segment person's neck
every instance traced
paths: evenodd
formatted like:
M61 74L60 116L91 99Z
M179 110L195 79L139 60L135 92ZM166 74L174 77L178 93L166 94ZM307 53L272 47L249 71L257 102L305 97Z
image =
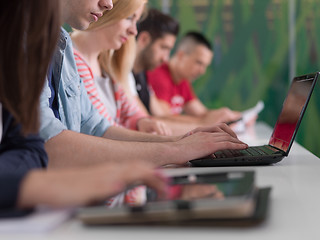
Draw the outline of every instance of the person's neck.
M77 31L73 33L72 32L71 39L72 39L74 48L81 53L82 57L87 61L90 66L95 65L98 61L98 57L101 51L101 49L97 43L96 45L93 41L94 37L88 36L92 33L84 32Z
M178 65L177 59L174 57L169 60L168 65L171 75L172 79L175 84L179 84L181 82L182 78L183 77L179 74Z
M143 64L140 54L139 56L138 53L134 62L133 68L132 70L134 74L139 74L139 73L147 71L144 67Z

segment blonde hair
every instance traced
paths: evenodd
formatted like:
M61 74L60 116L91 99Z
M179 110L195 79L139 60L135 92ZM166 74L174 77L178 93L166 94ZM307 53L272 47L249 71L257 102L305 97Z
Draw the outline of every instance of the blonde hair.
M109 26L116 23L117 22L130 16L140 7L148 2L148 0L114 0L113 3L113 9L109 11L105 11L102 17L96 22L91 23L87 31L93 30L98 28L103 27Z
M128 76L132 69L136 55L136 44L135 35L128 38L126 43L122 45L120 49L116 50L109 50L101 52L99 56L99 60L100 66L102 70L109 74L112 79L117 82L121 84L126 93L130 96L130 91L128 83ZM109 26L132 15L139 8L143 5L147 3L148 0L114 0L113 3L114 5L112 11L105 11L104 15L96 22L93 22L86 31L89 31Z

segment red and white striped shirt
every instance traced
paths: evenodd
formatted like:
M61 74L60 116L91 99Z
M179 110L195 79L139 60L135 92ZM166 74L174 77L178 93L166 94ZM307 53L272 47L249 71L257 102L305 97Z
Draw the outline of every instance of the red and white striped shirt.
M94 107L98 110L101 115L108 119L111 124L117 126L124 126L124 127L136 130L137 126L137 121L142 118L148 116L140 110L135 103L129 101L120 85L113 81L113 88L116 106L114 106L116 109L116 117L113 119L109 113L108 110L101 100L94 80L94 76L91 69L78 51L74 49L74 54L78 72L83 82L87 92L89 98ZM118 206L122 204L128 204L132 206L138 205L145 201L146 195L146 186L139 186L109 199L106 203L107 206L112 207Z
M116 114L115 118L112 118L103 102L102 102L100 97L95 83L94 76L91 69L78 51L74 48L74 54L78 72L83 82L87 92L89 98L91 102L101 115L108 119L108 120L112 125L121 126L125 127L130 129L137 130L137 121L142 118L148 117L144 112L140 110L134 101L130 101L123 90L120 85L113 81L113 89L115 101Z

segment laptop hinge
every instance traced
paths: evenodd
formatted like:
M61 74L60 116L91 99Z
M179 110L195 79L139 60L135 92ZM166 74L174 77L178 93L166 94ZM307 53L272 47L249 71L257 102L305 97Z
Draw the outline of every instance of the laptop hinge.
M288 156L288 153L279 148L276 147L270 144L266 145L269 146L273 148L278 150L278 152L282 152L280 153L284 154L284 156Z

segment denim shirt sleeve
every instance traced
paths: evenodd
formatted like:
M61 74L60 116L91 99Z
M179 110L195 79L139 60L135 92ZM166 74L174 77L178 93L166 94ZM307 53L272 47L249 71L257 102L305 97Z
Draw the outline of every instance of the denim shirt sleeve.
M40 99L40 123L41 121L39 133L41 138L42 138L46 141L62 132L62 131L67 129L67 128L60 120L55 117L53 112L51 108L49 106L49 99L51 96L51 91L47 81L46 79L44 86Z
M93 106L88 96L82 80L80 78L81 103L81 133L87 134L95 136L102 136L111 125L109 121L105 118L99 114L99 113Z
M53 77L58 99L60 120L55 117L49 105L49 99L51 95L51 92L47 81L42 93L40 105L41 111L41 119L40 136L46 140L46 141L62 132L64 130L69 130L90 135L98 136L102 136L111 124L99 114L93 107L87 95L82 81L79 76L74 58L72 43L68 34L62 29L60 40L58 44L58 48L53 59Z

